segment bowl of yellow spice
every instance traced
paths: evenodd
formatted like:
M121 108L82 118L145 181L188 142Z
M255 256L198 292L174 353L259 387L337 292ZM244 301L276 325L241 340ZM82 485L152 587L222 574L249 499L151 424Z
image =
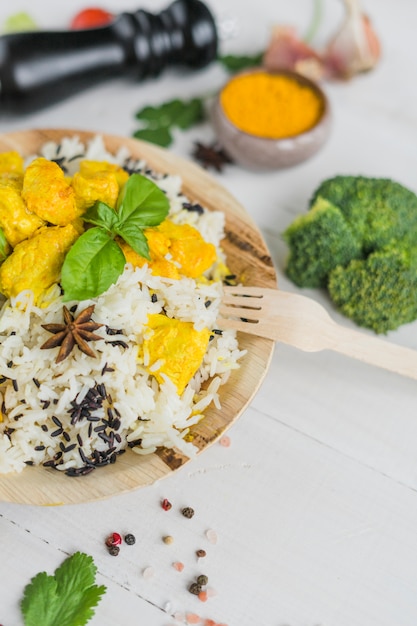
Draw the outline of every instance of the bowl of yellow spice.
M220 144L235 162L252 169L275 169L293 166L309 158L319 150L328 138L330 127L330 113L328 99L320 87L310 79L290 71L270 72L259 68L238 73L224 85L214 103L212 111L212 122Z

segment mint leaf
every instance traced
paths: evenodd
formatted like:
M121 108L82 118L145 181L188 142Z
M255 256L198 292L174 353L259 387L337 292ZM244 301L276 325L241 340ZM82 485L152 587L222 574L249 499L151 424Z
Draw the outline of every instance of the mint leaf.
M125 263L125 258L121 249L109 233L98 227L94 227L83 233L73 245L66 256L61 273L61 284L64 291L64 301L73 300L84 300L95 297L106 291L111 285L115 283L124 269Z
M100 226L111 232L118 220L117 212L109 206L103 202L97 201L93 206L87 209L87 210L83 215L83 220L98 226Z
M167 147L172 144L173 139L172 135L167 127L160 127L156 128L146 128L140 129L134 132L133 136L138 139L139 139L153 143L162 147Z
M203 103L201 98L194 98L187 102L183 102L181 108L172 120L172 124L175 125L184 130L204 120L205 115L204 114Z
M141 229L158 225L168 215L169 209L169 203L167 198L163 191L154 183L146 177L139 174L132 174L124 186L118 200L118 226L123 225L128 221Z
M193 98L187 101L176 99L171 100L155 107L147 106L138 111L135 116L139 120L144 123L144 127L138 130L134 133L134 137L155 143L162 146L169 146L172 141L172 128L178 127L184 130L202 121L205 117L202 98Z
M261 64L264 53L265 52L261 52L257 54L252 56L244 55L239 56L237 55L227 55L221 56L217 59L223 67L230 72L236 72L248 68L257 66Z
M45 572L38 573L25 588L21 604L21 609L25 626L57 626L84 626L94 614L94 610L106 590L106 586L96 586L95 579L97 569L91 556L78 552L65 560L51 577Z

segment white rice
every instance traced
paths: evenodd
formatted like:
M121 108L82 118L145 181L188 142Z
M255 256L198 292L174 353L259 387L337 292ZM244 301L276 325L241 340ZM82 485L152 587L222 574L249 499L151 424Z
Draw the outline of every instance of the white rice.
M134 268L127 264L117 283L97 298L81 302L65 302L68 309L75 305L74 316L91 304L95 305L93 320L104 325L96 332L103 338L91 344L97 356L92 359L76 348L62 363L55 364L57 349L41 350L40 346L51 336L41 325L62 322L62 297L56 284L37 307L33 302L33 295L29 290L5 302L0 312L0 402L3 420L0 424L0 473L19 472L29 465L48 465L71 475L81 475L117 459L118 455L128 447L138 454L148 454L163 446L178 449L188 456L195 455L196 449L186 437L191 426L199 421L210 404L220 407L221 388L244 353L239 348L234 331L213 334L201 366L180 397L174 384L168 378L160 385L152 374L162 363L149 363L149 355L139 356L145 332L148 314L164 312L170 317L194 323L196 329L214 329L222 293L222 282L202 283L190 278L175 280L152 275L148 267ZM183 205L189 201L181 193L181 181L178 177L157 175L147 172L165 192L170 202L170 219L178 223L190 223L199 230L205 239L217 246L219 262L224 261L221 245L225 215L221 212L186 210ZM76 170L81 158L116 162L145 173L146 164L130 161L125 149L114 156L106 152L100 136L85 146L76 138L64 139L60 145L48 143L40 153L48 159L63 158L62 164L71 176ZM90 397L91 405L85 414L74 416L74 411L87 404ZM107 328L123 330L123 334L108 334ZM216 267L206 274L211 279Z

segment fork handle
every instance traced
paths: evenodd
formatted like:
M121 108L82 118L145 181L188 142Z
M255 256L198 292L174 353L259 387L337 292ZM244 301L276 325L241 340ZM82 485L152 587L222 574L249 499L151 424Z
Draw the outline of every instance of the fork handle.
M417 351L364 333L341 326L334 322L329 324L326 333L323 349L329 349L364 362L399 374L417 380Z

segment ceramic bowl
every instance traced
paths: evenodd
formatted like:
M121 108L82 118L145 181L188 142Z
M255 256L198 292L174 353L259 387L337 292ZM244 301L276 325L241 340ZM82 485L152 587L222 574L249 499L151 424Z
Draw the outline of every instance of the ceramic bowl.
M297 135L276 139L266 138L247 133L239 129L228 119L221 105L221 90L214 102L211 112L212 123L219 142L224 149L235 162L249 169L276 169L285 168L296 165L313 156L325 143L330 133L331 121L330 107L328 99L324 92L316 83L301 75L287 70L274 73L291 77L314 91L322 102L322 112L316 124L310 129ZM262 69L250 70L249 72L266 71Z

